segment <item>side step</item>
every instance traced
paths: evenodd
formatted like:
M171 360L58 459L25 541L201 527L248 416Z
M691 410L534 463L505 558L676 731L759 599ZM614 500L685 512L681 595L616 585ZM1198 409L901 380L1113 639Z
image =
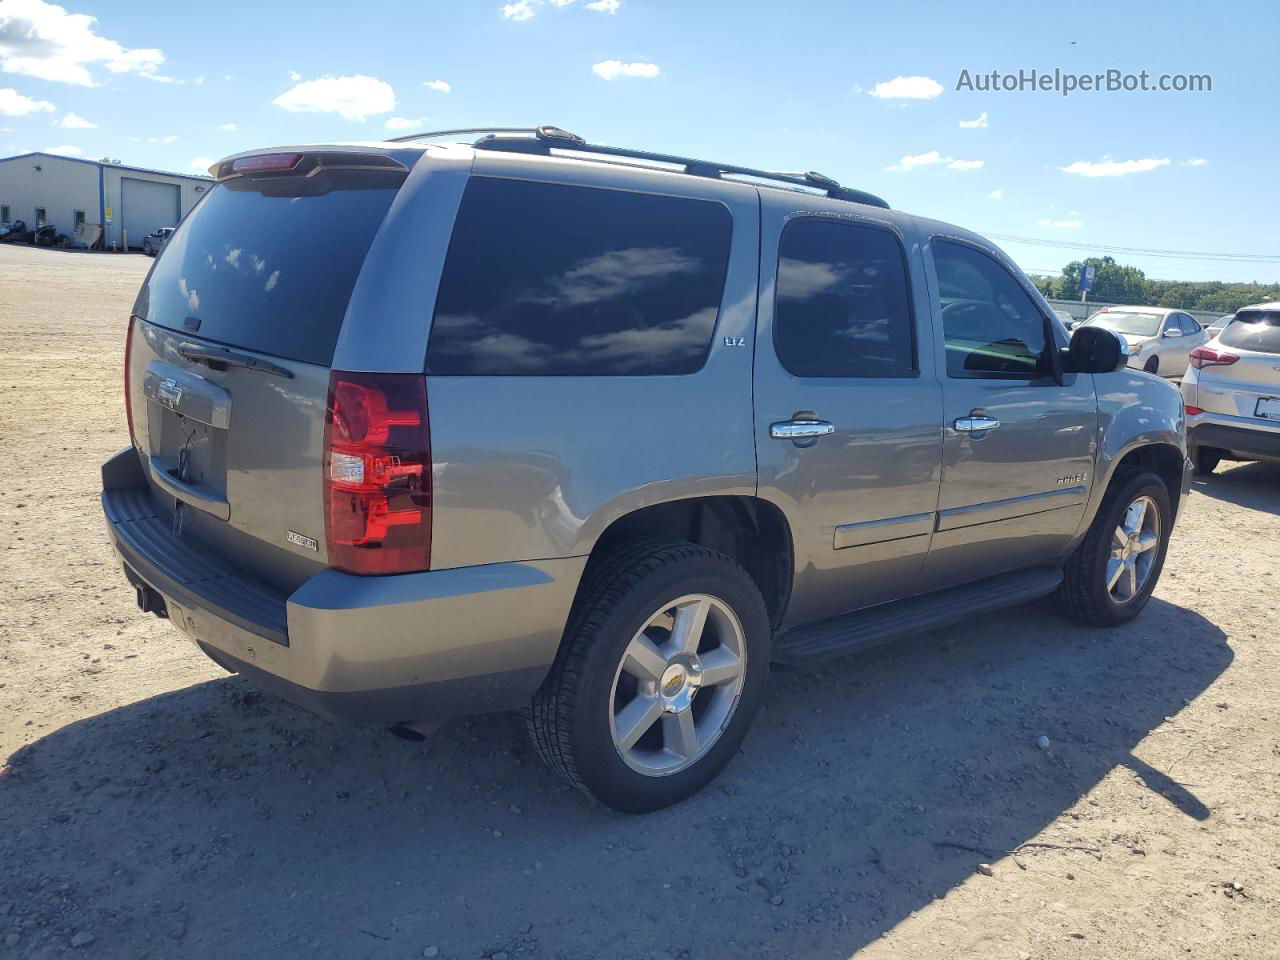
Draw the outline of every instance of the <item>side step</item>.
M976 614L1021 603L1051 593L1061 582L1064 574L1058 569L1034 568L880 605L847 615L781 633L774 638L773 660L788 664L802 664L860 651L902 636L933 629L966 619Z

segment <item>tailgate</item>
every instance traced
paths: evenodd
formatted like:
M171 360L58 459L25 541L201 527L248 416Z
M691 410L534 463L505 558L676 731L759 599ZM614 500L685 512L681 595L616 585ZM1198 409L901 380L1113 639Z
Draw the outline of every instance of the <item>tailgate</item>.
M223 164L223 177L168 239L135 304L128 357L128 386L134 432L155 507L186 543L208 548L281 589L292 590L325 566L322 455L330 366L351 294L373 240L405 176L406 166L387 157L357 164L345 153L326 166L326 154L282 154L271 157L282 169L255 167L240 175Z

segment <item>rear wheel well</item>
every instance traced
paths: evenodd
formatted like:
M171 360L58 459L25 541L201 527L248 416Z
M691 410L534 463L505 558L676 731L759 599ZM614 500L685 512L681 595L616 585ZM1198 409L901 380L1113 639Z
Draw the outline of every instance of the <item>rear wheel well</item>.
M1168 444L1150 444L1137 448L1129 453L1118 463L1113 477L1126 469L1136 469L1149 470L1157 474L1163 481L1167 487L1172 508L1175 518L1178 512L1181 497L1184 460L1182 452L1175 446Z
M644 537L660 537L693 542L731 557L747 571L761 592L774 628L780 624L790 594L794 557L789 526L780 509L763 500L745 496L717 496L679 500L641 508L615 520L596 541L592 551L593 558L612 551L626 541Z

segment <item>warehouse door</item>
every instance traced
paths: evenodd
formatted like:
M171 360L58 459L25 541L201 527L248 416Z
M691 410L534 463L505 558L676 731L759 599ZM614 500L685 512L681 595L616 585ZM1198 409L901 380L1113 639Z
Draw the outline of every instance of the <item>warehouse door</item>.
M145 237L162 227L175 227L180 217L179 185L122 177L121 222L124 230L127 234L129 247L140 248Z

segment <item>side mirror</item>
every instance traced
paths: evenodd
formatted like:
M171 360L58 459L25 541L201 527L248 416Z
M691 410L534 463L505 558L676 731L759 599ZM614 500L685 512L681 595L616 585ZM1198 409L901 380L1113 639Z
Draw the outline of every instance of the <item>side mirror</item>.
M1184 336L1182 330L1177 328L1169 328L1164 331L1163 336L1167 338L1178 337Z
M1072 337L1064 359L1066 372L1083 373L1107 373L1126 368L1129 357L1128 343L1118 334L1101 326L1078 326L1072 333Z

